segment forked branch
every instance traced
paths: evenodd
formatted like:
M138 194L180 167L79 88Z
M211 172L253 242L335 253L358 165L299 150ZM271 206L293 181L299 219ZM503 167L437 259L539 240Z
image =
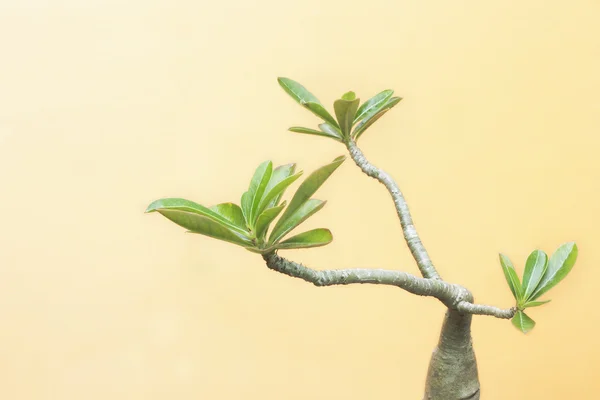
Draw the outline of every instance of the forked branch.
M472 294L464 287L446 282L439 279L421 278L401 271L378 269L364 269L314 270L303 265L286 259L274 253L270 253L263 256L269 268L286 275L302 279L317 286L326 286L356 284L375 284L395 286L414 294L422 296L427 296L436 298L449 308L463 313L485 315L506 319L512 318L516 312L515 308L503 309L486 305L474 304Z

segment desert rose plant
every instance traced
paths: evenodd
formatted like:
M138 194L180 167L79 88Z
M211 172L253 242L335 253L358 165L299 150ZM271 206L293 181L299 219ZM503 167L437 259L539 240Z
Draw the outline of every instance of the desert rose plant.
M286 78L278 78L279 84L294 100L321 120L318 129L294 126L288 129L293 132L319 136L337 141L344 145L354 163L366 174L384 185L393 200L402 229L404 238L420 272L420 276L397 270L368 269L315 270L280 256L279 250L308 248L326 245L332 241L332 234L328 229L320 228L290 235L300 224L324 207L325 202L311 197L345 160L343 155L308 175L299 186L289 202L282 201L285 190L303 175L291 164L274 167L270 161L265 161L256 168L247 191L242 194L240 204L223 203L208 207L180 198L165 198L154 201L147 208L146 212L157 212L189 231L232 243L262 256L268 268L289 276L299 278L318 286L358 284L374 284L395 286L417 295L435 297L445 306L446 310L439 341L433 353L427 374L424 400L467 400L480 399L480 387L476 360L471 339L471 321L473 315L484 315L510 320L519 331L527 334L536 324L524 311L529 308L540 306L550 301L540 298L566 277L573 267L579 252L574 242L568 242L558 247L550 257L542 250L534 250L526 260L522 281L508 256L500 254L499 259L501 268L515 300L515 306L506 309L475 303L472 293L466 287L443 280L431 260L416 230L405 199L397 184L390 175L369 162L357 145L357 140L380 118L402 100L393 96L393 90L384 90L361 104L354 92L347 92L333 103L335 119L314 95L297 82Z

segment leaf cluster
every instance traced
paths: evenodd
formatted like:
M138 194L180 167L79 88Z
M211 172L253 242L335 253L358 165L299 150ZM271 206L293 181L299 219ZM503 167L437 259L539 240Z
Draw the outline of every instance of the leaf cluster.
M334 104L335 118L329 113L318 99L302 85L288 78L279 77L278 81L281 86L294 100L324 121L318 125L319 130L310 128L295 126L288 129L293 132L316 135L330 138L340 142L345 142L350 139L356 140L374 123L388 111L401 101L401 97L393 97L393 90L384 90L362 104L354 92L350 91L342 95Z
M187 229L192 233L196 233L239 245L253 252L264 254L280 249L294 249L316 247L326 245L332 241L332 234L328 229L320 228L307 231L285 239L287 234L324 207L326 201L310 198L317 190L344 161L346 157L340 156L328 164L314 171L300 185L289 203L280 201L286 189L302 175L302 171L296 172L294 163L273 168L272 161L265 161L258 166L250 182L249 188L241 197L240 205L229 202L207 207L182 198L167 198L156 200L149 205L146 212L158 212L173 222Z
M526 260L522 283L510 259L504 254L499 255L501 265L507 282L516 302L517 311L512 320L513 325L524 333L531 331L536 323L523 311L528 308L541 306L551 300L537 300L543 295L565 278L574 266L578 253L578 248L574 242L569 242L562 245L548 258L547 254L540 250L533 251Z

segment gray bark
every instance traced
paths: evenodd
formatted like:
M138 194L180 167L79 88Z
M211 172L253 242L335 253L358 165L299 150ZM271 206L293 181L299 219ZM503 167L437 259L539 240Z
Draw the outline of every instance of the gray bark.
M477 366L472 344L470 327L473 314L490 315L500 318L512 318L517 309L502 310L489 306L473 304L473 297L467 289L461 287L455 293L455 301L450 303L442 298L435 296L448 306L438 345L432 356L428 372L424 400L479 400L480 394ZM377 180L387 188L394 202L406 242L424 278L443 281L433 264L417 232L404 197L398 186L390 175L374 166L369 162L353 140L347 139L346 145L352 158L362 171L369 176Z
M405 240L412 254L423 277L433 279L441 279L428 254L417 232L406 201L400 189L397 184L389 174L373 165L369 162L353 140L349 139L346 144L351 157L359 168L367 175L377 180L385 186L393 200L401 225Z
M273 270L289 276L298 278L318 286L358 284L375 284L395 286L416 295L435 297L443 303L447 309L438 344L432 355L427 376L424 400L480 400L480 392L477 365L472 343L471 332L472 315L487 315L505 319L513 318L517 308L505 309L474 303L472 293L462 286L444 281L437 272L417 232L404 197L395 181L384 171L377 168L369 162L353 140L349 139L345 143L353 160L364 173L382 183L388 190L393 200L402 227L404 238L421 273L422 278L401 271L374 269L315 270L281 257L274 252L262 255L268 267Z
M432 355L427 376L424 400L480 400L480 388L477 365L471 337L471 324L472 314L462 314L458 311L449 309L446 313L443 324L438 345Z
M504 319L513 318L516 308L502 309L487 305L475 304L471 293L461 286L441 280L422 278L400 271L377 269L367 269L315 270L298 263L286 259L274 253L262 255L269 269L309 282L319 287L338 285L361 284L376 284L394 286L417 295L435 297L445 305L447 309L438 344L431 358L427 377L424 400L478 400L480 395L477 366L471 338L471 322L473 314L488 315Z
M421 278L405 272L392 270L359 268L332 270L317 270L309 268L299 263L285 259L273 252L262 256L269 268L286 275L304 280L320 287L325 286L357 284L376 284L394 286L417 295L438 298L447 308L463 313L494 316L503 319L513 318L516 308L502 309L492 306L473 303L473 296L467 289L459 285L436 279Z

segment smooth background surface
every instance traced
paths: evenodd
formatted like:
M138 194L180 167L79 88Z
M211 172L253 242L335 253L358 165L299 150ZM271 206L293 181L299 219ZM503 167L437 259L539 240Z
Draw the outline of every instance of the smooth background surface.
M148 202L163 196L183 196L208 205L240 198L256 165L268 158L279 164L295 161L308 172L345 151L334 141L286 132L290 125L315 126L318 120L295 104L275 83L279 74L299 80L328 104L350 88L364 99L387 87L406 99L362 137L361 146L371 160L395 176L409 200L419 232L444 278L469 286L480 302L509 307L512 301L496 255L505 251L521 269L528 253L535 248L551 251L568 239L578 242L581 254L573 273L547 296L554 302L529 312L539 325L528 337L521 334L508 322L477 316L473 325L484 399L597 399L600 383L598 379L600 313L594 309L600 272L598 223L600 120L600 4L596 1L420 1L321 2L241 1L17 1L0 2L0 171L2 215L0 229L0 399L346 399L420 399L428 360L436 341L444 309L434 300L414 297L392 288L366 287L317 288L267 270L259 256L230 245L190 234L159 216L142 214ZM370 267L400 268L415 272L387 193L348 161L317 194L330 202L306 227L327 226L335 233L335 243L325 248L284 253L315 268Z

